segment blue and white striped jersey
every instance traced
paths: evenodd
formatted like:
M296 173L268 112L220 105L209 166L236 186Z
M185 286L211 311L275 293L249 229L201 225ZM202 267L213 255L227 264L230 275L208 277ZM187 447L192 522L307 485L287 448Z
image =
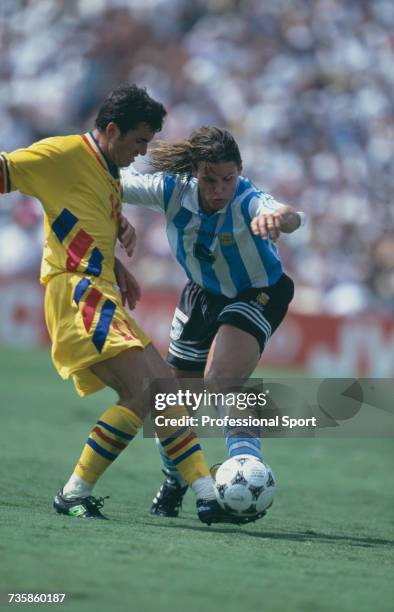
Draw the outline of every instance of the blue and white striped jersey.
M248 288L274 285L282 274L282 265L276 245L270 240L265 240L252 234L250 230L250 223L253 218L265 211L272 211L281 206L271 196L260 191L248 179L239 177L236 190L232 199L226 207L209 216L199 208L197 180L189 176L164 173L140 174L131 168L121 172L123 188L123 201L129 203L163 211L166 217L166 229L170 247L174 255L187 274L188 278L212 293L233 297Z

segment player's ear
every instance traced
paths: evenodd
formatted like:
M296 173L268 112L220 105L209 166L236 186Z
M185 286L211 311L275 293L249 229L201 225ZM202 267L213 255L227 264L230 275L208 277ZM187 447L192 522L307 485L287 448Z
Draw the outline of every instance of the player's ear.
M113 122L109 122L106 127L105 129L106 135L109 140L112 140L120 135L120 131L118 126Z

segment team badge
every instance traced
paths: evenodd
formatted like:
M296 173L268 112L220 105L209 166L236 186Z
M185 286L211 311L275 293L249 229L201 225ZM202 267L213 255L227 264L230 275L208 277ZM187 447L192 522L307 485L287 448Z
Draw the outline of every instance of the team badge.
M258 304L262 306L264 306L269 302L270 298L266 293L262 292L258 294L255 299Z
M234 244L234 237L232 233L224 233L224 232L219 234L220 243L224 246L230 246Z

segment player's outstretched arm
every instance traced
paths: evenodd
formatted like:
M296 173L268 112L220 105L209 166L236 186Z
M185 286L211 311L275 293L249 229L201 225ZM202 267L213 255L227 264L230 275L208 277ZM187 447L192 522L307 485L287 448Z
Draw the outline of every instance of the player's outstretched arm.
M260 215L254 217L250 224L251 230L254 234L265 239L271 238L274 243L279 239L281 232L286 233L291 233L298 229L302 223L302 216L303 214L296 211L290 206L281 204L275 211L269 211L260 213Z
M163 211L165 204L164 200L165 192L169 192L169 187L168 182L172 180L167 178L163 173L148 174L141 174L130 168L121 170L122 202L130 204L144 206L153 210ZM164 186L167 181L167 188Z

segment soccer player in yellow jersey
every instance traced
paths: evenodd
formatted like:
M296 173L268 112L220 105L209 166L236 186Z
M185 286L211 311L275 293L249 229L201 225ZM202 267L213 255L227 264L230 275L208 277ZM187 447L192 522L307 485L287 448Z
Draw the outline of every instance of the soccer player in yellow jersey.
M71 477L54 499L54 507L58 513L86 518L105 519L100 510L104 501L92 495L94 485L106 469L135 436L150 408L144 400L143 380L167 379L164 388L157 384L157 391L173 392L169 369L147 337L124 310L119 294L114 287L114 249L119 230L121 199L119 168L131 164L137 155L145 155L148 144L162 125L166 112L163 106L149 97L145 90L134 85L117 88L104 101L98 113L93 131L85 134L47 138L28 147L0 155L0 190L4 193L17 190L38 198L45 211L45 241L41 271L41 281L46 287L45 316L52 343L52 358L61 378L72 376L79 395L86 395L109 385L119 396L118 401L101 415L92 429ZM224 519L215 499L211 477L197 438L190 428L170 425L158 428L157 432L167 452L197 496L197 510L200 520L208 524ZM180 406L166 409L166 415L174 417L186 414Z

